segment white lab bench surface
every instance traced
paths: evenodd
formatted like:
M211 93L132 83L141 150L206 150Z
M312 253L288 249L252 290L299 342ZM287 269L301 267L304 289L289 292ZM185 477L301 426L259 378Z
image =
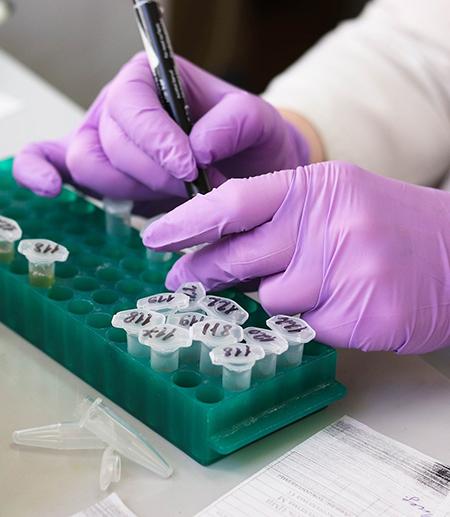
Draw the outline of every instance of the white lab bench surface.
M208 467L203 467L175 447L106 399L117 412L138 428L174 467L176 473L168 480L164 480L124 460L121 483L110 486L138 516L191 516L246 478L309 436L343 415L348 414L373 428L446 463L450 463L448 436L450 425L450 380L419 357L401 357L384 353L365 354L357 351L340 351L338 359L338 379L349 388L346 398L320 412L275 433ZM54 451L18 447L10 444L13 430L69 420L77 403L86 395L97 396L94 390L16 334L0 324L0 515L5 517L46 516L64 517L86 508L105 497L98 487L101 451ZM20 99L24 104L21 112L0 121L0 155L5 156L17 151L27 141L67 134L81 118L81 110L9 57L0 51L1 92Z

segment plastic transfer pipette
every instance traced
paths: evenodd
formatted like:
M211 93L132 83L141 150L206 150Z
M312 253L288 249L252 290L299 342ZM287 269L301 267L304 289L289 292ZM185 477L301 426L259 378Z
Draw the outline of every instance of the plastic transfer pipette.
M111 410L103 404L101 398L97 398L94 402L92 399L85 399L80 406L79 411L80 417L79 426L89 431L112 448L123 456L164 478L170 477L173 472L172 468L150 444L134 429Z

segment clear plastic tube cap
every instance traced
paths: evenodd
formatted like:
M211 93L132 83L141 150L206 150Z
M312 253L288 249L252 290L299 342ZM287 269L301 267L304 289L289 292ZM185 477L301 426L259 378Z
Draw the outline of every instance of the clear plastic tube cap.
M175 292L180 293L187 295L189 298L189 304L186 310L193 311L199 309L199 301L206 296L206 292L205 288L201 282L188 282L181 285Z
M209 315L232 323L243 324L248 319L249 315L241 306L232 300L226 298L209 295L202 298L198 303L201 309L202 309Z
M223 345L230 345L242 341L244 335L242 327L239 326L233 323L230 323L221 319L207 317L204 321L196 323L189 328L192 340L200 341L210 348Z
M121 311L115 314L112 319L112 326L118 328L124 329L128 335L137 336L141 330L157 325L163 324L165 320L165 316L163 314L152 311L133 309Z
M133 201L127 200L119 200L108 198L103 198L104 207L105 211L112 215L120 216L130 214L132 210L134 205Z
M148 329L142 330L139 334L138 338L140 343L153 349L162 354L170 354L182 348L187 348L191 346L192 340L187 330L178 326L167 324L163 324L154 326Z
M151 445L131 426L103 404L101 398L97 398L94 402L92 399L85 399L82 403L79 408L80 419L79 426L88 430L97 437L123 456L164 478L170 477L173 473L173 469Z
M288 343L285 338L273 331L254 327L248 327L244 329L244 340L250 344L257 344L263 347L266 355L272 354L279 355L285 352L288 348Z
M69 255L69 251L63 246L53 241L45 239L27 239L20 241L18 248L19 253L24 254L30 263L41 264L59 262L65 262Z
M12 219L2 216L0 216L0 241L8 242L10 243L14 242L18 240L22 237L22 231L20 227L17 222Z
M182 293L174 293L166 292L164 293L160 293L137 300L137 306L139 309L159 312L160 311L175 311L187 308L189 304L189 297Z
M316 335L315 331L302 319L298 317L282 315L277 315L267 320L268 327L286 339L290 343L306 343L314 339Z
M119 482L121 477L121 458L119 454L111 447L107 447L104 452L102 456L100 472L99 484L102 491L106 491L109 487L112 482Z
M240 372L251 369L255 365L256 361L264 358L265 352L262 346L257 344L253 345L242 343L232 345L216 347L209 352L212 364L222 366L232 371Z
M193 325L199 322L204 321L207 317L206 315L201 313L195 312L178 312L176 313L172 313L168 315L167 319L167 323L188 329Z

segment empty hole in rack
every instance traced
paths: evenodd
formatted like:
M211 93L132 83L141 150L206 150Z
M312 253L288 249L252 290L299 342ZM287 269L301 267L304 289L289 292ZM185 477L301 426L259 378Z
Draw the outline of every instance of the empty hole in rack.
M148 270L143 273L142 273L141 277L145 282L150 283L163 283L165 280L166 274L164 271L155 269L153 270Z
M0 195L0 209L2 209L6 207L10 204L10 201L9 196L5 195L7 194L4 194Z
M99 329L109 327L111 322L111 317L109 314L103 313L92 313L87 316L86 321L89 326Z
M22 201L27 200L33 197L33 193L31 191L24 189L19 189L14 193L13 198L17 200Z
M87 236L84 242L89 245L95 247L102 246L105 242L104 236L93 234L88 236Z
M75 213L77 214L81 214L85 215L93 213L95 210L95 206L89 202L81 198L79 198L73 202L70 206L70 210Z
M42 238L48 239L60 244L63 239L63 234L58 230L51 229L49 230L45 230L45 232L42 236Z
M122 278L122 273L117 268L111 267L101 267L99 268L98 268L96 273L97 277L104 281L113 282L117 281Z
M143 287L141 283L136 280L132 279L123 279L116 284L116 288L120 290L122 292L126 294L136 294L142 291Z
M25 258L17 257L10 265L10 271L15 274L22 275L27 274L28 272L28 264Z
M127 339L126 332L122 329L114 328L112 328L108 330L106 334L108 339L116 343L126 343Z
M66 279L75 277L78 273L78 269L73 265L69 263L57 263L55 268L56 276L62 278Z
M15 220L25 218L27 217L28 213L26 209L22 207L16 206L12 206L10 207L9 207L4 210L2 215Z
M185 370L180 370L173 375L172 380L175 385L185 388L192 388L197 386L201 383L202 379L201 375L195 371Z
M93 309L93 305L90 301L86 300L73 300L69 303L68 308L69 312L79 315L84 315L90 313Z
M78 277L74 279L73 283L73 287L78 290L83 291L91 291L96 289L99 285L96 279L89 277Z
M200 386L196 391L196 398L202 402L211 404L216 403L222 400L224 395L223 393L223 389L218 387L207 383Z
M36 220L31 219L27 221L26 221L21 224L21 227L24 233L28 236L37 237L40 233L42 230L42 226L40 222Z
M79 262L82 266L90 268L97 267L102 264L102 262L100 258L94 255L83 255L79 257Z
M58 227L60 226L62 221L63 221L63 214L58 210L54 211L50 211L45 215L45 219L50 223L57 226Z
M68 300L73 297L73 292L70 288L56 285L50 289L48 293L48 297L54 300L59 301L64 301Z
M102 289L95 291L92 295L93 300L97 303L104 305L109 305L114 303L118 300L119 296L115 291L108 289Z
M85 231L85 227L83 224L79 223L71 223L66 226L66 232L67 232L74 235L80 235L84 233Z
M134 257L125 257L121 262L121 266L128 271L134 272L138 272L143 271L146 267L147 264L145 260L140 258Z
M108 244L102 248L102 253L108 257L111 258L115 259L119 259L123 258L126 254L126 250L120 246L115 244Z
M0 190L8 190L16 188L16 184L12 178L7 176L1 176L0 174Z

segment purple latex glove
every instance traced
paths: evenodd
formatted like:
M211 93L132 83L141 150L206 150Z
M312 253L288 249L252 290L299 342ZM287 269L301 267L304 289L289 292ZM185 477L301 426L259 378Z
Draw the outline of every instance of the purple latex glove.
M408 184L371 174L355 166L339 162L327 162L248 179L232 180L205 196L198 196L149 226L143 237L145 245L158 250L176 250L201 243L213 243L199 251L181 258L169 273L166 286L173 290L186 281L202 281L209 290L261 277L259 293L262 304L270 314L301 314L316 330L319 339L334 346L357 348L367 351L388 350L403 353L425 353L450 344L450 193Z
M14 175L19 182L40 195L53 196L59 193L63 181L72 183L94 195L133 200L177 199L178 203L187 197L182 180L191 181L197 177L197 164L207 167L212 185L217 186L230 177L247 176L306 163L308 159L308 147L303 137L268 103L213 76L181 58L177 58L180 73L195 124L189 137L182 131L162 108L145 54L140 53L124 66L115 79L105 87L87 114L83 123L75 133L62 141L33 144L24 149L15 160Z

